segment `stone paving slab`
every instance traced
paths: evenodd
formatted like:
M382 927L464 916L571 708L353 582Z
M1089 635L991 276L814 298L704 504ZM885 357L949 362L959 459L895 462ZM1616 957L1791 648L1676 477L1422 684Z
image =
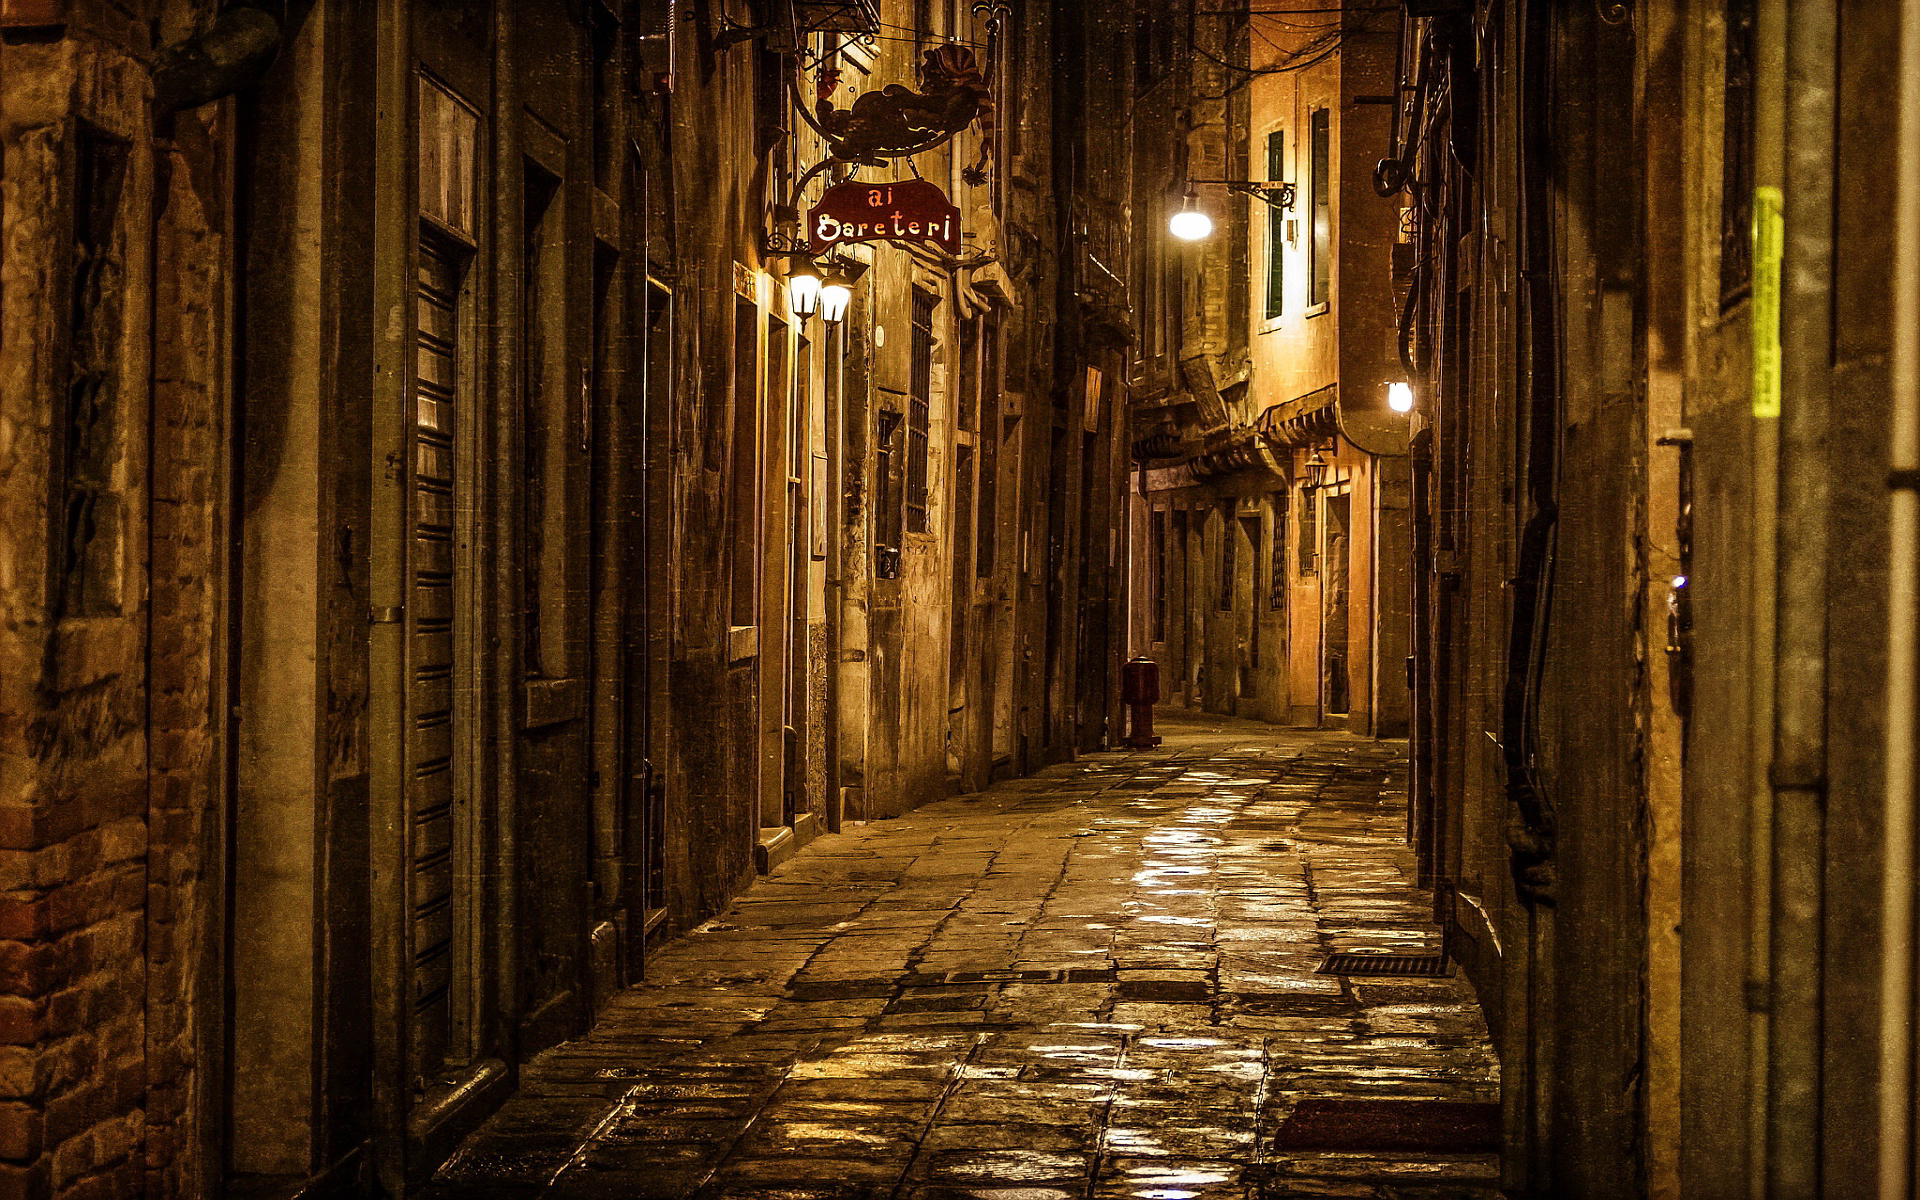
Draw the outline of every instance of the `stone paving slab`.
M1433 951L1428 897L1414 886L1404 831L1404 745L1220 719L1174 717L1156 751L1106 753L822 839L648 964L647 981L614 997L589 1036L551 1050L523 1068L520 1093L464 1144L434 1180L435 1199L543 1196L682 1200L1008 1200L1350 1197L1497 1198L1496 1156L1274 1151L1274 1133L1301 1098L1498 1100L1497 1067L1470 991L1461 978L1344 978L1317 973L1331 950Z

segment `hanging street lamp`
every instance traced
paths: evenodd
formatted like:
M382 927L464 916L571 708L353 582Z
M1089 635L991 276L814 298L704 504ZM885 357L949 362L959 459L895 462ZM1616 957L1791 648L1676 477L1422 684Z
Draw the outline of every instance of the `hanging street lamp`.
M1317 444L1312 447L1311 452L1304 465L1306 477L1302 486L1308 490L1313 490L1322 487L1325 469L1328 464L1327 459L1323 456L1321 447Z
M821 311L825 321L838 324L844 317L852 297L851 281L837 269L826 281L820 291Z
M1190 184L1184 196L1182 208L1171 216L1168 223L1169 232L1178 239L1190 242L1202 240L1210 236L1213 226L1211 218L1197 207L1197 193Z
M1276 208L1292 209L1296 191L1294 184L1285 182L1218 179L1188 179L1181 209L1170 216L1168 230L1175 237L1188 242L1202 240L1210 236L1213 228L1212 218L1198 208L1197 184L1221 184L1231 191L1259 199Z
M854 285L867 268L867 264L855 260L835 259L832 263L819 292L819 310L824 319L831 323L839 323L845 316L852 298Z
M790 261L787 277L789 303L792 314L803 323L813 316L819 304L826 277L817 264L808 255L794 255ZM838 319L830 316L829 320Z

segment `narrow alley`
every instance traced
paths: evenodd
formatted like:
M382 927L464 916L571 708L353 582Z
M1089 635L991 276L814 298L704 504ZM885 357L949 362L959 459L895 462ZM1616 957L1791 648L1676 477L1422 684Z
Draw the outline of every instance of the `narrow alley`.
M0 0L0 1200L1203 1200L1920 1200L1920 0Z
M954 1200L1344 1196L1451 1198L1498 1195L1498 1072L1471 992L1461 978L1348 977L1320 972L1331 953L1438 951L1428 898L1410 880L1403 748L1387 743L1228 719L1182 718L1159 750L1109 752L824 838L648 964L647 979L615 1000L590 1036L552 1049L523 1068L521 1091L453 1156L436 1180L442 1197L743 1197Z

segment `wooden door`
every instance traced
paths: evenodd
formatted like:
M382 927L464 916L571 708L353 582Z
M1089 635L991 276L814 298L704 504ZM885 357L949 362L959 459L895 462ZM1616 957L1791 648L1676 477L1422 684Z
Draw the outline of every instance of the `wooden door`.
M1349 649L1350 590L1349 585L1350 495L1343 493L1326 497L1325 544L1322 575L1323 597L1322 635L1323 647L1323 681L1322 712L1333 715L1346 714L1350 708Z

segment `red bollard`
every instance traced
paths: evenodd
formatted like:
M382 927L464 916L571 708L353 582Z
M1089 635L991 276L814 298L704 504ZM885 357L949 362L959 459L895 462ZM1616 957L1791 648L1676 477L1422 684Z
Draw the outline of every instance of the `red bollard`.
M1161 744L1162 739L1153 733L1153 706L1160 698L1157 663L1143 656L1138 656L1124 664L1122 674L1122 701L1131 709L1130 734L1124 741L1127 746L1135 748L1150 748Z

